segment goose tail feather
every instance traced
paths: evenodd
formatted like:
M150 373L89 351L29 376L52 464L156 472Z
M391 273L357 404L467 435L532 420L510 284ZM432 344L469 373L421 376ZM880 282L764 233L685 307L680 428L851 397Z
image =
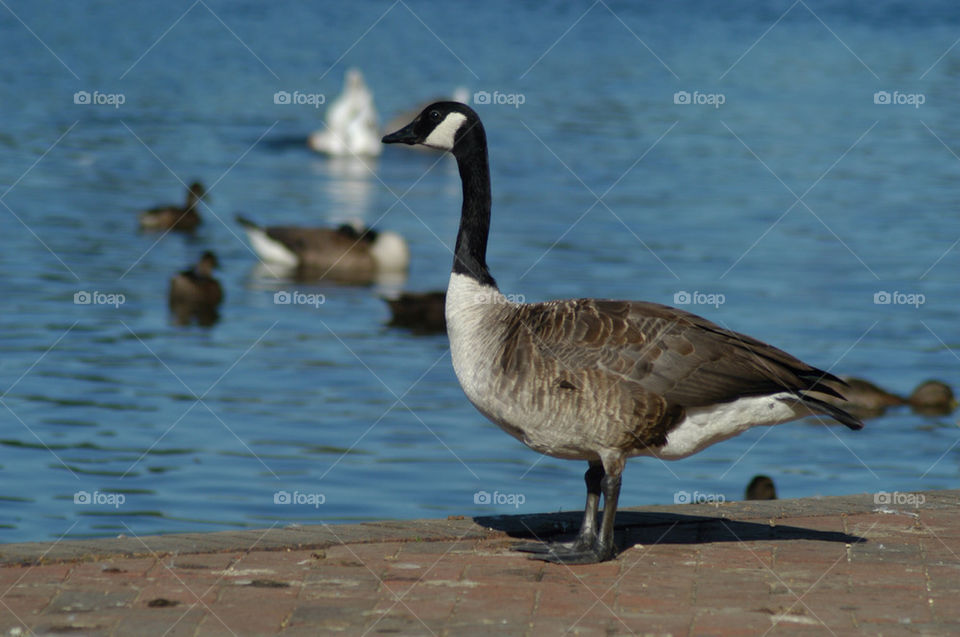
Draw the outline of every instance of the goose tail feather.
M813 411L830 417L838 421L853 430L859 430L864 427L864 423L843 409L835 406L811 396L803 394L800 399L805 405ZM822 391L821 388L816 391Z

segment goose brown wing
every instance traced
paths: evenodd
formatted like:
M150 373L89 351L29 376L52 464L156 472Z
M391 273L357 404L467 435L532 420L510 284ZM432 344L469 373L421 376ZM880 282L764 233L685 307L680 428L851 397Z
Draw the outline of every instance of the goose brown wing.
M555 358L561 367L576 375L601 370L611 382L635 385L637 390L658 395L674 406L692 407L728 402L743 396L765 395L784 391L797 392L814 390L831 395L838 395L825 381L843 383L833 375L806 364L783 351L753 338L723 328L703 318L681 310L654 303L580 299L519 306L516 316L517 328L529 332L531 342L542 356Z

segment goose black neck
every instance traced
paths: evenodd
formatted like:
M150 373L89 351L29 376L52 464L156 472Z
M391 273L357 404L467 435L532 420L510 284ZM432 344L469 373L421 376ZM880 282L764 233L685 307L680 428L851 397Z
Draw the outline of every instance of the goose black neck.
M484 129L478 119L461 137L453 152L457 160L463 191L462 212L455 250L452 272L469 276L482 284L496 287L496 283L489 271L485 261L491 214L491 191L487 147Z

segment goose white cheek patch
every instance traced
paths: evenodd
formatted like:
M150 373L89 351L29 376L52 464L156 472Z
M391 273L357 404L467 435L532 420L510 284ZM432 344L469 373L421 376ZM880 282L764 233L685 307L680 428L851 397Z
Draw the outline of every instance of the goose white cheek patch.
M442 150L451 151L454 146L456 133L467 118L461 113L453 112L448 114L440 124L436 126L433 130L422 143L428 147Z

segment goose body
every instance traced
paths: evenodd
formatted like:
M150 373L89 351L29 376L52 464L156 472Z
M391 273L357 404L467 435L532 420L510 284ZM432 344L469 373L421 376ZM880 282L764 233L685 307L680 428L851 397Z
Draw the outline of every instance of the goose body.
M238 214L237 219L246 231L252 247L262 261L292 271L302 278L327 278L349 282L370 282L380 273L405 273L409 264L409 251L406 241L395 232L377 231L361 226L357 227L345 224L335 228L317 228L290 226L263 227Z
M531 544L519 547L543 560L568 563L589 563L614 558L613 527L623 468L628 457L643 455L677 460L756 426L774 425L813 414L826 415L856 430L863 426L858 419L812 394L840 396L826 381L843 382L770 345L724 328L691 313L655 303L593 299L574 299L535 303L512 303L500 292L485 262L491 207L490 183L485 132L477 114L465 104L441 101L427 107L412 123L383 139L384 143L419 144L451 152L456 157L463 187L463 204L445 310L453 367L468 399L489 419L536 451L560 458L587 460L587 502L581 530L573 544ZM597 525L600 494L604 500L603 520Z
M142 229L147 230L172 230L192 232L202 221L198 211L199 203L206 195L204 187L197 181L188 186L185 206L169 205L160 206L141 211L139 218L139 222Z
M365 82L362 73L356 69L349 69L346 75L343 92L330 104L326 113L324 129L312 133L308 139L308 144L313 150L333 156L378 156L382 150L382 146L379 142L378 116L374 104L372 94Z
M815 384L821 372L766 344L722 328L696 315L654 303L584 299L527 304L511 303L497 289L482 285L467 275L451 274L446 313L453 365L465 393L480 412L535 450L559 458L597 460L605 447L625 456L649 455L672 460L681 459L755 426L778 424L816 413L835 415L855 424L855 419L811 397L805 401L782 386ZM770 370L777 370L782 378L769 377Z
M171 279L169 293L169 307L177 324L185 325L195 320L200 325L212 325L219 319L218 309L223 299L222 285L212 276L213 269L220 265L214 253L207 251L193 268L182 271Z

